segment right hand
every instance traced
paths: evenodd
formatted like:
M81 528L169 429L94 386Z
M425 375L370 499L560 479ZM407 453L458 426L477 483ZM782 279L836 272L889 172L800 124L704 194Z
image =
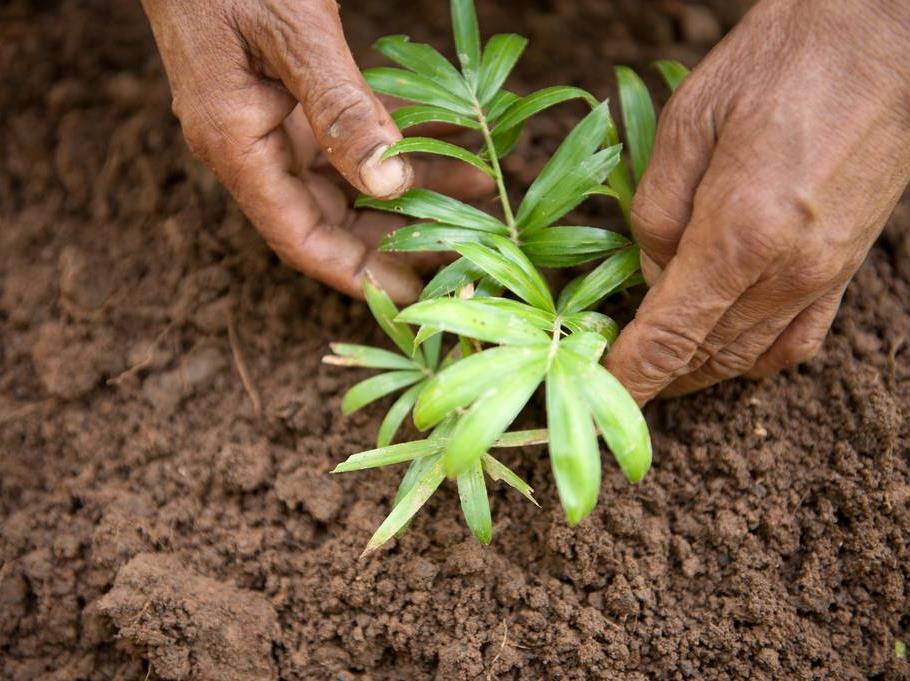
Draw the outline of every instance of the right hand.
M398 156L380 163L381 151L402 138L385 107L365 83L346 44L335 0L277 0L267 3L220 0L143 0L172 90L173 106L191 151L215 173L272 248L290 266L345 293L360 297L362 278L368 271L397 303L412 302L420 292L421 280L406 262L374 250L385 233L404 224L398 216L354 212L342 189L312 168L320 151L349 184L377 198L397 197L415 182L464 199L476 198L492 190L488 177L456 161L410 162Z

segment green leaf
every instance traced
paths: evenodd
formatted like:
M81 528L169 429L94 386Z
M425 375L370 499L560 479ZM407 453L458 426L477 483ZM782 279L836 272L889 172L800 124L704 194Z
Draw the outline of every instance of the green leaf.
M413 357L415 353L413 333L409 327L394 321L399 311L389 296L366 276L363 281L363 287L365 299L374 317L382 329L407 357Z
M523 52L528 42L526 38L515 34L499 34L491 37L484 48L478 80L477 95L479 102L484 106L489 103L502 86Z
M544 444L548 443L548 431L545 429L535 429L533 430L527 430L506 432L493 444L493 448L510 448L521 447Z
M480 543L485 545L489 544L492 538L492 522L483 469L481 463L478 459L463 473L457 477L457 484L460 501L465 520L474 535Z
M434 106L417 104L401 107L391 112L391 116L398 128L402 131L421 124L436 122L450 124L474 130L479 130L480 126L478 122L467 116Z
M671 92L675 92L684 79L689 75L689 70L679 62L671 60L659 60L654 63L654 65L660 73Z
M600 104L591 94L581 88L562 86L556 86L543 89L521 98L515 99L512 103L502 114L496 122L493 128L494 133L511 129L521 124L529 118L548 108L573 99L583 99L590 104L593 109Z
M453 144L432 138L422 137L406 137L386 149L381 156L381 161L403 153L412 153L416 152L432 154L456 159L464 162L476 168L491 177L495 175L493 169L475 154Z
M468 228L496 234L508 234L508 227L491 215L458 200L429 190L416 188L410 190L398 198L390 200L377 199L367 196L360 196L355 203L356 208L369 208L402 214L417 218L434 220L444 224Z
M445 477L444 461L440 458L426 469L421 471L420 476L396 504L393 509L371 538L362 555L365 555L378 548L391 538L406 525L437 489Z
M420 365L407 357L382 349L362 345L339 343L333 343L329 345L335 354L323 357L322 361L327 364L342 366L387 369L421 369Z
M332 473L341 473L386 466L432 455L440 452L445 444L445 440L437 440L426 439L381 447L352 455L333 469Z
M479 27L473 0L451 0L451 15L456 51L466 79L471 86L476 86L481 60L481 48Z
M451 476L458 476L483 455L503 433L519 414L540 384L546 370L546 356L529 361L511 375L509 379L487 388L474 402L467 412L459 420L453 431L443 456L446 472Z
M464 115L470 116L474 113L470 103L438 85L432 80L424 76L401 69L385 67L377 67L363 71L363 77L373 90L377 92L402 99L443 108Z
M439 366L441 347L443 338L443 334L440 332L420 339L427 362L428 368L435 368ZM423 330L428 327L421 327L418 332L418 337Z
M428 282L420 296L420 300L436 299L454 292L466 285L470 284L479 279L483 276L483 271L467 259L459 258L442 269Z
M429 380L421 393L414 409L414 424L422 431L442 421L457 410L468 406L487 390L510 380L512 375L530 363L538 363L545 358L549 350L549 344L540 344L533 346L510 346L493 348L474 354L454 363Z
M397 321L402 322L427 325L481 341L506 345L515 344L529 344L548 341L548 336L528 321L517 315L485 305L476 301L444 298L421 301L407 308L399 314Z
M627 145L631 158L635 181L639 182L647 167L650 158L656 132L656 115L650 95L641 78L631 68L620 66L615 69L618 82L623 121Z
M502 481L516 490L535 505L539 507L539 504L533 496L533 488L529 485L510 469L489 454L484 454L481 459L481 463L485 472L494 481Z
M571 352L578 356L580 359L590 363L595 363L599 361L606 348L606 340L600 334L589 332L579 332L566 337L560 340L558 348L562 353Z
M640 250L636 247L631 247L614 254L589 273L574 280L561 292L557 306L560 313L569 314L582 311L598 302L611 293L619 289L625 281L640 269Z
M588 332L600 334L607 342L607 347L611 346L618 336L619 332L618 324L611 318L598 312L587 311L574 313L561 317L562 325L573 333L583 333Z
M495 121L500 116L513 104L521 98L517 95L507 90L499 90L492 99L486 108L486 117L489 125L495 127Z
M542 309L555 310L554 303L545 283L535 271L536 278L530 277L519 265L497 251L480 244L472 243L465 243L454 245L456 251L479 267L489 276L534 307Z
M596 434L588 407L580 393L581 386L587 381L587 373L567 365L558 351L546 378L546 398L551 464L561 502L570 526L575 526L590 513L597 501L601 478L601 464Z
M412 386L399 397L390 408L383 420L377 434L377 447L381 448L391 445L406 416L411 410L426 383L422 381Z
M593 227L577 226L561 226L538 230L526 237L521 245L521 249L536 265L544 267L567 267L602 258L610 252L629 245L629 241L624 236L608 230Z
M440 53L430 45L410 42L410 38L405 35L394 35L381 38L374 44L375 48L386 57L398 64L444 87L464 99L469 100L471 96L471 92L463 78L456 68Z
M488 235L487 241L497 248L500 253L520 269L530 281L540 300L543 304L537 307L555 312L555 306L548 285L539 271L520 247L511 240L498 235Z
M348 415L373 402L391 393L420 381L426 375L421 371L393 371L374 376L358 383L345 393L342 399L342 411L344 415Z
M610 120L608 107L605 101L588 114L569 134L542 170L527 192L516 215L516 224L523 231L530 231L547 226L583 201L585 192L604 181L619 160L619 150L616 146L597 152L605 137Z
M629 481L634 483L640 481L650 468L652 457L652 448L647 424L637 404L618 380L598 363L585 371L585 380L579 383L586 399L588 405L601 432L614 457Z
M497 281L488 276L483 276L475 286L474 299L484 299L484 302L490 298L501 296L504 289ZM530 306L525 306L531 309Z
M379 250L397 252L443 252L452 251L455 244L464 243L481 243L485 233L476 230L437 223L421 223L408 225L389 234L380 242Z
M479 297L475 294L474 302L497 308L522 317L529 322L538 328L548 332L552 332L555 320L555 313L545 310L533 307L525 303L511 299L496 297Z

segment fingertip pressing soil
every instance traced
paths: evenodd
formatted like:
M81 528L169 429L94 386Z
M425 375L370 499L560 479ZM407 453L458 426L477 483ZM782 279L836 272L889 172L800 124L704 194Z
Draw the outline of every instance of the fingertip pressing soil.
M903 644L910 636L907 596L910 481L910 200L904 199L852 285L821 356L762 384L733 381L693 397L652 405L646 412L654 434L655 465L644 482L632 488L606 457L601 499L591 518L572 530L563 520L545 454L538 449L510 452L505 461L533 485L543 508L533 508L508 488L493 488L494 543L481 548L464 527L454 490L445 485L400 540L366 560L357 557L390 505L400 470L328 475L342 457L370 446L382 414L378 407L342 418L340 395L363 374L319 364L330 340L384 343L366 308L280 266L207 171L190 159L170 110L167 86L138 3L14 2L0 8L0 412L0 678L13 680L506 679L896 679L909 677ZM519 31L533 39L513 85L517 91L570 82L610 96L614 63L636 65L660 91L646 64L661 56L693 64L745 10L748 2L479 2L484 32ZM381 34L403 32L447 46L448 17L441 0L408 4L344 3L342 18L361 64L380 63L366 47ZM528 183L581 112L569 106L534 120L505 168L520 183ZM607 225L617 218L598 203L580 218ZM252 385L244 386L237 364L242 361ZM540 423L541 404L527 422Z

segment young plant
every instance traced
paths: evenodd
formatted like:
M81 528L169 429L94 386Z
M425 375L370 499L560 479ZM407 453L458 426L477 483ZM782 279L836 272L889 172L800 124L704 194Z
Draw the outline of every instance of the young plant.
M388 36L375 43L380 52L403 68L375 68L363 73L375 91L415 102L392 113L401 130L426 122L443 122L479 133L479 145L472 150L431 138L407 137L387 150L384 157L416 152L449 156L474 166L495 180L501 211L497 216L436 192L415 188L394 201L361 197L356 205L400 213L421 221L393 232L380 245L386 251L455 251L460 257L437 273L423 290L420 301L400 312L386 295L367 279L363 291L374 317L403 353L334 343L330 363L390 370L354 386L342 400L345 414L405 387L381 425L376 449L352 455L333 472L343 472L409 462L389 514L363 552L373 551L402 530L448 475L456 480L465 521L482 544L492 540L492 524L485 477L506 482L536 504L529 486L489 453L495 448L547 444L560 499L570 526L579 523L595 506L602 478L598 433L631 483L640 481L651 465L651 445L646 423L634 400L599 361L620 330L614 320L594 309L606 296L641 282L638 248L624 236L601 228L561 223L561 219L592 195L614 197L627 220L633 197L649 159L656 129L655 109L644 83L630 68L616 68L626 145L622 145L608 106L578 87L551 87L521 97L502 87L528 42L515 34L493 36L482 49L473 0L451 0L451 12L460 70L429 45L413 43L405 36ZM585 101L592 109L564 140L514 210L499 160L513 149L528 118L572 98ZM540 386L545 385L547 429L506 432ZM596 261L600 264L573 280L554 298L539 268L568 267ZM392 445L394 437L409 412L417 429L429 433L425 439ZM680 64L666 61L655 64L671 90L676 88L688 72ZM441 360L446 333L452 336L451 348Z

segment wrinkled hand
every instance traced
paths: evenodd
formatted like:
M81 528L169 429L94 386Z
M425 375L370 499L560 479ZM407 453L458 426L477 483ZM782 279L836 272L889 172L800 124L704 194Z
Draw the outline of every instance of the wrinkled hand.
M762 0L709 55L672 98L661 119L651 163L636 196L633 211L634 235L641 247L643 272L651 287L633 322L625 329L607 358L607 366L642 404L657 395L681 395L738 375L761 377L812 357L819 349L834 318L847 283L864 260L910 177L910 4L880 0Z
M416 183L467 199L489 192L491 185L486 177L456 161L409 162L397 157L380 163L382 150L402 138L387 111L365 83L346 45L335 0L275 0L271 2L235 2L231 0L143 0L172 88L173 106L191 151L215 172L272 248L291 266L348 294L361 296L361 279L368 270L398 303L415 299L422 283L407 262L373 250L385 233L405 224L395 216L354 212L341 188L313 168L320 150L345 180L359 190L380 198L394 197Z

